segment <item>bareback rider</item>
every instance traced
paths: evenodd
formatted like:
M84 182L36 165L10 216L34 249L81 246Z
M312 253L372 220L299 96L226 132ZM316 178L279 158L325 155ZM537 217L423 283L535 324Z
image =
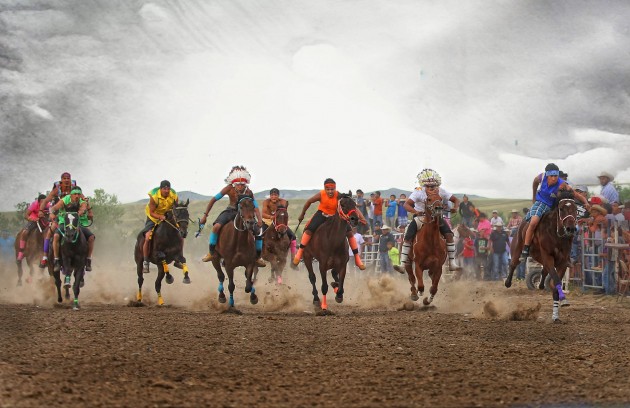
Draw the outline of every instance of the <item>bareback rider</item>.
M429 194L439 194L443 201L449 201L454 204L450 211L455 214L458 211L459 201L456 196L441 187L441 177L434 169L423 169L417 176L420 187L416 188L411 194L404 205L408 212L414 215L414 219L406 228L401 254L401 265L394 266L395 270L401 273L405 273L405 267L409 262L409 254L411 250L412 244L418 230L418 224L424 224L422 219L425 214L425 202ZM440 234L444 237L446 241L449 264L449 271L455 271L460 269L455 260L456 246L454 242L454 235L448 224L440 217L439 226Z
M227 184L221 191L211 198L208 204L203 216L200 220L200 224L205 224L207 220L208 215L216 201L227 195L229 199L228 207L222 211L214 222L209 238L209 252L201 261L208 262L212 260L214 255L219 236L219 232L222 226L234 220L238 212L238 206L239 196L247 196L253 199L257 221L257 230L254 234L257 259L256 266L261 267L266 267L265 262L261 259L262 247L262 218L256 201L252 192L248 186L251 179L251 175L244 166L234 166L225 180Z
M72 179L70 173L64 172L61 176L61 180L54 183L51 190L44 200L40 202L39 212L38 216L42 217L46 215L46 210L47 206L51 206L56 204L64 197L70 194L72 188L76 186L76 181ZM47 264L48 258L47 256L49 248L50 239L57 228L58 224L54 220L50 225L50 227L44 237L43 255L39 267L44 269Z
M66 195L54 205L50 209L50 216L51 224L56 221L60 228L55 228L53 243L54 265L54 271L57 272L61 269L61 264L59 256L59 247L61 234L60 231L63 227L65 223L65 214L68 212L77 212L79 217L79 221L82 226L85 221L89 222L87 219L87 202L81 198L82 192L81 187L75 186L71 190L70 195ZM65 285L68 286L70 282L70 275L65 271L66 275L65 280ZM91 258L91 250L87 255ZM88 238L87 234L83 234ZM87 269L87 261L86 266Z
M529 255L530 246L533 239L534 232L540 220L545 213L549 212L555 203L559 190L572 190L571 186L559 177L560 173L559 167L553 163L549 163L545 168L545 172L536 176L533 182L533 204L526 216L524 222L530 221L526 231L523 249L519 259L520 262L526 261ZM590 207L586 198L579 194L574 194L574 197L578 199L589 209Z
M42 200L46 198L46 195L40 194L37 199L30 204L27 208L25 212L24 217L27 221L19 236L19 247L16 260L19 264L24 257L24 251L26 246L26 242L31 231L32 231L38 227L37 225L39 220L39 207Z
M335 181L328 177L324 182L324 189L307 200L298 219L299 223L303 221L306 212L312 203L320 202L317 210L310 220L302 235L300 246L293 260L293 265L298 265L302 257L303 251L317 228L338 211L338 198L339 194L337 190ZM347 228L347 238L354 255L356 267L364 271L365 267L360 258L358 250L358 246L350 225L348 223ZM361 222L365 224L366 221L361 212L357 210L357 214Z
M276 188L271 188L269 198L263 201L262 206L263 234L269 226L271 226L274 220L275 214L278 208L282 208L287 209L289 204L287 200L280 198L280 191ZM287 226L287 236L289 237L290 241L291 256L294 257L296 253L296 237L293 231Z
M167 179L160 182L160 186L155 188L148 192L149 197L149 201L145 208L145 213L147 217L144 228L141 233L145 233L145 239L143 245L143 273L149 273L150 259L149 261L150 251L150 242L155 228L158 224L166 219L166 213L172 209L178 201L178 196L175 190L171 189L171 184ZM182 240L182 252L183 250L183 237ZM180 265L174 264L175 266L180 267Z

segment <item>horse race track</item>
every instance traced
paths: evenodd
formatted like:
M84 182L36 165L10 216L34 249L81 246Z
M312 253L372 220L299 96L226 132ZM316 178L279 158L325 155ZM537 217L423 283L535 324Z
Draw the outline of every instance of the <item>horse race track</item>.
M5 287L0 294L0 406L15 407L53 406L92 407L130 406L134 407L191 406L369 406L553 406L626 405L630 400L630 354L627 342L630 334L630 300L618 303L614 299L571 292L572 306L561 310L562 324L551 324L550 296L546 293L527 291L520 282L508 290L495 283L442 283L434 309L397 310L405 303L406 284L402 276L349 284L347 293L357 292L340 306L329 295L331 316L316 316L309 304L310 291L302 283L280 289L270 284L258 284L262 302L252 307L237 282L237 305L243 315L222 313L223 307L214 301L216 292L208 290L210 300L168 307L128 307L122 300L98 299L86 289L81 311L73 312L67 305L55 308L49 298L36 298L25 305L15 301L15 290L24 294L33 289ZM171 300L176 290L185 291L183 285L169 285ZM299 294L289 295L299 287Z

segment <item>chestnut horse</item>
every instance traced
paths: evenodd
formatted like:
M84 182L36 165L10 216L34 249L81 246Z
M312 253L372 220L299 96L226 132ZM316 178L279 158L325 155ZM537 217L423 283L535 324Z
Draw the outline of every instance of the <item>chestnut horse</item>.
M38 264L40 256L43 251L43 239L44 233L48 227L49 223L46 218L42 217L37 222L37 227L29 233L26 241L26 245L24 249L24 259L29 269L29 275L26 279L27 283L31 283L34 273L33 265ZM21 286L22 282L23 270L22 261L17 261L18 277L17 286ZM19 251L19 244L22 231L21 229L16 236L14 248L16 259Z
M534 233L530 249L530 256L543 265L543 269L539 289L544 289L547 275L551 276L553 304L552 321L559 321L559 303L565 299L561 283L570 261L571 244L576 231L577 209L572 191L561 191L553 209L542 216ZM509 288L512 283L513 272L519 264L519 259L524 243L525 233L530 222L522 222L511 244L511 260L505 286Z
M439 282L442 274L442 267L447 257L446 244L440 233L439 228L440 223L442 222L443 204L441 196L436 193L429 193L425 201L425 209L424 216L418 228L413 244L413 257L407 265L405 269L407 272L409 281L411 285L411 294L410 298L415 301L422 297L424 292L423 274L424 270L427 270L432 283L429 291L430 297L423 298L423 304L428 305L432 302L437 291ZM413 222L418 222L415 218Z
M224 224L220 230L216 250L216 255L212 259L212 263L217 273L219 281L219 303L226 303L223 284L226 276L221 267L222 258L229 282L228 289L230 294L228 303L230 308L234 308L234 300L233 295L235 287L234 278L234 269L239 266L245 267L245 275L246 281L245 292L250 294L250 304L257 304L258 300L254 286L255 276L258 270L255 264L257 259L255 244L255 228L257 223L253 197L241 195L238 199L237 206L237 213L233 222Z
M288 210L284 207L278 207L273 217L272 224L268 227L263 236L264 244L262 254L262 258L271 263L271 281L276 280L278 284L282 284L282 273L287 261L288 252L290 245L290 239L287 234L289 217Z
M168 266L172 261L179 261L182 265L184 276L183 283L190 283L186 261L183 255L183 241L186 237L189 223L189 213L188 209L189 199L185 203L179 202L174 203L173 208L166 212L166 219L155 226L150 245L149 259L151 263L156 264L158 268L158 273L155 283L155 287L158 297L158 305L163 306L164 302L161 292L162 280L166 277L166 284L172 284L174 279L169 272ZM142 303L143 267L143 246L145 238L145 232L140 232L137 237L134 256L137 267L138 284L137 301Z
M303 259L309 274L309 279L312 285L313 305L320 307L324 313L327 309L326 295L328 291L326 272L330 269L334 281L332 285L336 294L335 301L340 304L343 300L344 283L349 255L349 246L347 240L348 225L356 227L359 220L356 205L351 195L339 194L337 212L331 216L314 232L309 244L304 248ZM320 302L316 285L316 277L313 270L313 259L317 259L322 281L321 291L323 296Z

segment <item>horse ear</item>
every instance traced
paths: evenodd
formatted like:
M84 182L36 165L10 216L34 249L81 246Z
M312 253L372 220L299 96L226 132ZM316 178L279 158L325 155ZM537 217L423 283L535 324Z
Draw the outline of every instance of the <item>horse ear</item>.
M189 198L188 198L185 204L185 206L188 206L189 202Z
M352 190L349 190L348 194L351 198L353 195Z

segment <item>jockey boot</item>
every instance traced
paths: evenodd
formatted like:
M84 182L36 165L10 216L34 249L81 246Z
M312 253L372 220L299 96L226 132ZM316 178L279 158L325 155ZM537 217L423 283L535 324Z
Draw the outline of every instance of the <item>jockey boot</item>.
M55 272L59 272L61 268L61 266L59 258L55 258L54 261L53 271Z
M401 264L399 265L394 265L393 268L398 272L402 274L406 273L406 267L409 262L409 255L411 248L411 243L404 241L403 244L401 252L401 259L400 257Z
M306 246L310 240L311 239L311 235L305 232L302 236L301 239L301 243L293 260L293 264L297 266L299 264L303 254L303 251Z
M143 260L143 268L142 272L145 274L146 274L150 273L149 269L149 265L150 265L149 261L145 260L144 262Z
M519 262L526 262L528 257L529 257L529 252L530 246L528 245L524 245L522 252L519 258Z
M455 243L447 243L447 251L448 255L449 271L457 271L462 269L458 266L455 260L455 257L456 247Z
M355 235L352 235L347 238L351 249L354 255L355 261L356 266L361 270L365 270L365 266L362 261L358 252L358 245L354 236Z
M39 264L39 268L43 269L47 266L48 260L47 256L43 256Z
M86 258L85 271L92 271L91 262L91 258Z
M215 250L215 245L211 244L209 246L209 250L208 254L204 257L202 259L203 262L208 262L212 261Z

